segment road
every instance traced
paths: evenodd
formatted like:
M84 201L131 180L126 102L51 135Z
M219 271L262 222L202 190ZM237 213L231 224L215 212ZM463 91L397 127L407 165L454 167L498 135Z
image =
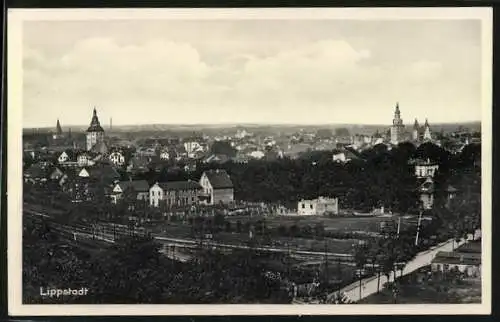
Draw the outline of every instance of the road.
M467 240L463 239L458 243L451 240L449 240L433 247L428 250L420 252L417 256L404 267L402 274L404 276L409 274L423 267L430 265L432 261L439 251L444 251L449 252L462 245L473 238L472 234L470 234ZM357 281L343 288L340 292L345 294L348 299L355 302L365 298L377 292L378 279L376 275L362 280L361 295L360 294L360 283ZM394 282L394 274L393 272L389 275L389 279L385 276L380 276L380 289L384 289L384 284L389 281ZM331 293L328 298L332 299L335 293ZM397 277L399 279L401 272L398 272Z

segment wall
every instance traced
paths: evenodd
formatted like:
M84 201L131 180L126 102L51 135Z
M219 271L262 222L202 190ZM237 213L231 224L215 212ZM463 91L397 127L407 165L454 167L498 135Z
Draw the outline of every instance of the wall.
M316 215L316 201L304 200L302 201L300 201L298 205L298 215L304 216L302 215Z
M222 203L226 204L234 201L234 189L230 188L231 189L213 189L211 198L212 204L219 204L222 200Z

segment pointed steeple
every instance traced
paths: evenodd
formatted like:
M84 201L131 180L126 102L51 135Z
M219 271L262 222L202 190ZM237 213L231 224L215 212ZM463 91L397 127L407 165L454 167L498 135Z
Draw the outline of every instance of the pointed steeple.
M399 102L396 103L395 111L395 115L400 115Z
M424 127L426 128L430 127L428 121L428 119L426 118Z
M90 126L87 131L88 132L104 132L104 129L101 127L100 122L98 118L96 109L94 106L93 115Z
M417 119L415 118L414 126L415 127L413 128L418 130L419 128L419 124Z
M56 133L57 135L61 135L62 134L62 130L59 119L57 119L56 129Z

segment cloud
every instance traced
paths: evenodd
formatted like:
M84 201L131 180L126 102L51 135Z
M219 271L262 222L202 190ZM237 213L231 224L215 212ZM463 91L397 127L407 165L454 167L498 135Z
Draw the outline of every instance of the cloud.
M40 117L48 117L42 112L34 112L41 105L53 108L57 115L63 114L69 106L81 106L82 112L75 108L71 123L84 123L88 113L84 108L92 104L106 104L110 114L123 113L123 109L132 106L139 106L122 115L126 123L174 121L185 122L215 122L224 117L237 121L253 121L280 117L285 121L298 117L292 113L282 113L306 107L314 116L314 111L319 115L327 113L334 107L351 107L357 104L360 111L376 104L370 104L369 100L377 100L379 105L398 100L414 98L432 89L442 76L443 68L441 62L427 61L416 61L408 65L377 65L370 63L371 53L367 48L355 48L345 41L333 40L320 41L282 50L266 56L245 52L235 52L216 63L207 63L194 45L164 40L151 40L140 46L119 44L110 38L88 38L78 42L62 56L47 57L32 47L24 50L24 77L25 109L30 111L24 119L34 123ZM198 112L201 107L218 111L202 115ZM403 91L404 86L414 88Z

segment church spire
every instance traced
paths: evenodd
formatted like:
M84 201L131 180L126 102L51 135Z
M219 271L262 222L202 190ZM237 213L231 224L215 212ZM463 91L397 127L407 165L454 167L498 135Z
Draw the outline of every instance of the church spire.
M415 127L413 128L418 130L419 128L419 124L417 118L415 118L414 126Z
M427 128L429 127L428 119L426 118L424 127Z
M96 109L94 106L93 115L90 126L87 131L88 132L104 132L104 129L101 127L100 122L98 118Z
M57 135L61 135L62 134L62 130L59 119L57 119L56 129L56 133Z

